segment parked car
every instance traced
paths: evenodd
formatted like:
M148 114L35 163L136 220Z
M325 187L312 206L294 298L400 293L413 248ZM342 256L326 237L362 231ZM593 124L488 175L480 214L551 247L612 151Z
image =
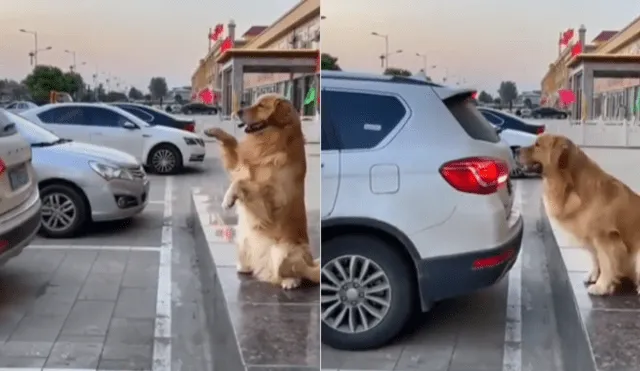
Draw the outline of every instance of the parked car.
M42 222L41 233L48 237L63 238L75 236L91 221L109 221L129 218L143 211L148 204L149 182L142 166L133 156L118 150L64 139L18 115L8 113L9 117L16 126L17 130L31 146L33 153L33 162L42 201Z
M9 112L18 113L37 107L36 103L25 101L17 101L10 103L4 108Z
M195 122L193 119L178 117L161 110L141 104L131 103L113 103L113 105L134 115L151 125L158 125L170 127L191 132L195 132Z
M478 111L472 99L474 90L454 89L431 83L398 77L322 71L322 138L321 143L322 199L322 280L321 284L322 342L339 349L358 350L379 347L391 341L407 323L415 308L428 312L437 301L466 294L494 284L508 273L519 253L523 230L522 216L513 206L514 191L509 174L510 151L493 128Z
M537 119L545 118L550 119L567 119L569 115L567 112L551 107L541 107L534 109L531 113L531 117Z
M33 122L51 131L59 137L73 140L117 149L132 155L139 161L153 171L159 174L173 174L182 170L186 166L204 162L205 152L204 141L197 135L185 131L163 126L149 124L135 116L117 107L101 103L60 103L50 104L20 113Z
M11 258L19 255L22 251L35 237L40 227L41 202L36 180L35 172L32 166L32 153L29 145L18 132L8 113L0 108L0 265L4 264Z
M483 107L478 107L478 111L492 124L497 127L524 132L536 135L544 133L546 129L545 125L533 121L527 120L510 113L493 108Z
M511 168L511 178L517 178L527 176L537 176L540 174L527 172L517 160L517 152L521 147L525 147L533 145L538 135L544 132L546 126L533 123L528 123L521 118L511 114L494 109L479 107L478 110L490 123L496 127L500 136L508 145L512 152L515 166Z
M193 103L188 103L182 106L181 111L184 114L190 115L191 114L198 114L215 115L218 111L217 107L197 102L191 102Z

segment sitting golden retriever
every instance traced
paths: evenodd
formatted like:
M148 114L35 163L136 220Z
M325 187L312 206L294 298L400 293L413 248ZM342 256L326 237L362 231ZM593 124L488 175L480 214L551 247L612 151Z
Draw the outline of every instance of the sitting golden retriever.
M534 146L522 148L519 153L519 160L524 166L541 168L543 183L543 196L547 212L588 249L592 258L593 266L585 281L588 285L588 292L593 295L603 295L612 294L622 279L627 278L633 280L640 294L640 216L640 197L619 180L606 173L577 146L566 137L548 134L539 135Z
M320 264L313 258L310 250L306 216L305 195L306 159L304 138L300 118L291 102L279 95L268 94L260 97L254 105L240 110L236 114L241 120L247 137L239 143L233 136L218 128L206 130L205 134L219 140L221 144L223 163L231 178L231 183L223 199L222 207L228 209L237 204L238 220L237 242L238 248L238 272L253 274L257 279L279 285L286 290L300 286L302 278L318 283L320 279Z

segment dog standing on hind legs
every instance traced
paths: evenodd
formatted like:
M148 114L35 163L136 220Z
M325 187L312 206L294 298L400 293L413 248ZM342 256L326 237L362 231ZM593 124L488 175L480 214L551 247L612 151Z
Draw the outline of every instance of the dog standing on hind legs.
M255 104L236 113L247 136L240 142L233 136L218 128L206 130L205 134L217 139L221 145L223 164L230 176L231 183L223 199L222 207L228 209L235 206L238 214L237 246L238 250L238 272L251 274L259 280L279 285L286 290L299 287L303 279L320 283L320 262L313 259L309 245L304 192L306 172L306 156L300 118L290 101L279 95L268 94L259 98Z

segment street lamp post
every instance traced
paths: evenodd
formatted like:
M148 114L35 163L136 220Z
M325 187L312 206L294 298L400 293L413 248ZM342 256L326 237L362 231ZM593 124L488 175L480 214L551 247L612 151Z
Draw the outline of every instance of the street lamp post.
M416 53L416 56L422 58L423 64L423 71L426 75L427 73L427 56L426 54Z
M27 33L33 35L34 37L34 53L33 51L35 65L37 68L38 62L38 35L36 31L32 31L24 29L20 29L19 31L23 33Z
M385 43L385 50L384 54L381 58L381 67L388 68L389 45L389 39L388 35L384 35L376 32L375 31L371 33L374 36L381 37L384 39Z
M71 50L64 50L64 52L72 55L72 60L73 62L71 70L75 72L77 67L76 62L76 52Z

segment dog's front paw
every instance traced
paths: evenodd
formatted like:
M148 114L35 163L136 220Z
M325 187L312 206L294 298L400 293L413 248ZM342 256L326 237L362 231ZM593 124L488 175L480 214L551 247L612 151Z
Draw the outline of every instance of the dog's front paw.
M591 295L598 296L611 295L614 291L614 285L612 284L604 283L600 282L596 282L587 288L587 292Z
M599 270L593 270L587 274L584 279L584 283L587 285L593 284L596 283L599 277Z
M235 182L230 185L225 194L222 201L221 206L224 210L228 210L228 209L232 208L237 200L237 187Z
M220 140L229 136L230 135L223 130L223 129L215 127L216 128L210 128L204 131L204 134L210 137Z
M281 282L281 286L283 289L288 290L294 289L300 286L301 284L301 279L297 278L283 278Z
M251 268L244 265L239 262L236 265L237 272L241 274L250 274L252 273L252 269Z

